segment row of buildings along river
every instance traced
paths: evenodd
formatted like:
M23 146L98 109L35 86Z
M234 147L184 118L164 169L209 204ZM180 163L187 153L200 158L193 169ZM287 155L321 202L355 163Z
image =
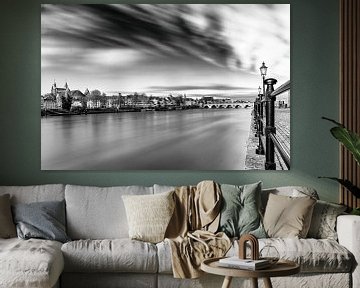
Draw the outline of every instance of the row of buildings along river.
M174 110L204 108L248 108L253 107L253 103L248 101L239 100L235 100L228 98L218 98L211 96L187 97L186 94L174 96L170 94L165 97L153 96L149 96L144 93L136 93L124 95L120 94L110 96L98 90L89 91L87 88L83 93L79 90L70 90L69 86L66 82L64 87L58 87L54 81L50 92L41 96L41 109L42 115L50 115L60 113L67 113L72 112L74 113L110 111L130 111L153 110Z

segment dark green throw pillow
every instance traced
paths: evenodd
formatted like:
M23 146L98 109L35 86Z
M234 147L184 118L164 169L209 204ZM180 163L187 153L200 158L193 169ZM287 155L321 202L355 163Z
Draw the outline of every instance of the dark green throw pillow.
M65 201L48 201L46 202L37 202L26 204L17 204L12 207L14 221L16 226L18 237L24 239L37 238L42 239L59 241L64 243L71 240L66 234L65 225Z
M219 231L225 232L230 237L239 237L244 234L252 234L258 238L266 238L266 233L263 227L260 212L260 204L261 182L240 186L224 184L221 185L221 190L223 199L220 218Z

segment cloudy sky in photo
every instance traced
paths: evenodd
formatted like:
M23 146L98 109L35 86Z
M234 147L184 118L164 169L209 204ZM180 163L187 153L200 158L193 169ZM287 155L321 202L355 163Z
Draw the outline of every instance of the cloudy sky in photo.
M175 4L99 5L43 4L41 8L41 67L42 75L41 94L48 93L55 79L59 88L67 81L70 89L89 90L97 89L109 94L120 92L124 93L139 92L156 95L178 94L197 95L217 95L247 98L256 94L261 81L259 68L264 60L268 68L268 77L277 78L280 84L290 79L290 4L264 5L260 4Z

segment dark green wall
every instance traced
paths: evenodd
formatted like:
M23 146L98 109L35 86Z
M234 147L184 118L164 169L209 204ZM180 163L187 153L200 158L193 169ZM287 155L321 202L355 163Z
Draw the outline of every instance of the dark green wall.
M338 0L301 0L291 1L291 59L292 103L291 126L292 158L291 171L284 172L248 171L132 171L104 172L40 171L40 164L40 34L40 0L35 0L3 0L0 6L0 25L1 29L0 50L1 87L0 106L0 185L22 185L44 183L66 183L103 186L140 184L149 185L154 183L175 185L192 184L204 179L213 179L221 183L243 184L262 180L265 187L284 185L308 185L316 188L324 200L338 201L338 186L330 181L316 178L320 175L337 176L339 167L338 160L338 147L328 131L331 125L320 119L322 115L338 119L338 76L339 72L338 23ZM232 3L289 3L289 1L249 1L232 1ZM153 1L153 3L169 3L174 1ZM98 0L85 3L106 3ZM81 1L63 1L63 3L76 3ZM218 0L205 3L218 3L223 1ZM58 1L46 1L46 3L61 3Z

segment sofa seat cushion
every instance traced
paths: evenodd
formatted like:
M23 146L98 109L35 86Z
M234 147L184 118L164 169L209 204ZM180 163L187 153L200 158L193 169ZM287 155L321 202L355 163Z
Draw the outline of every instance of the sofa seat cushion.
M54 241L36 239L24 240L16 238L9 239L0 239L0 287L35 287L39 288L46 287L50 287L54 286L63 270L64 264L64 260L61 251L61 243Z
M294 261L300 265L302 273L331 273L350 272L355 262L351 253L337 242L329 239L318 239L278 238L268 238L266 239L259 239L259 248L260 250L266 245L274 246L280 254L280 258ZM159 264L159 273L166 274L172 273L171 258L171 249L167 241L165 241L157 244ZM227 254L227 256L233 256L238 255L238 243L236 240Z
M65 262L65 272L122 272L145 273L156 273L158 267L156 246L153 244L124 238L122 239L86 240L80 240L68 242L63 245L61 249L63 253Z
M310 238L306 239L292 239L286 238L282 239L278 238L264 240L264 245L270 245L275 247L278 251L281 258L294 261L301 265L301 272L308 272L350 272L353 266L354 260L353 255L343 246L342 246L336 241L328 239L314 239Z
M332 272L336 273L345 272L350 272L355 262L352 254L343 246L342 246L336 241L328 239L317 239L309 238L305 239L293 238L268 238L266 239L259 239L259 247L260 251L266 245L275 247L278 252L281 259L285 259L293 261L300 265L302 273L325 273ZM228 256L232 256L237 254L238 248L237 242L236 241L228 253Z

